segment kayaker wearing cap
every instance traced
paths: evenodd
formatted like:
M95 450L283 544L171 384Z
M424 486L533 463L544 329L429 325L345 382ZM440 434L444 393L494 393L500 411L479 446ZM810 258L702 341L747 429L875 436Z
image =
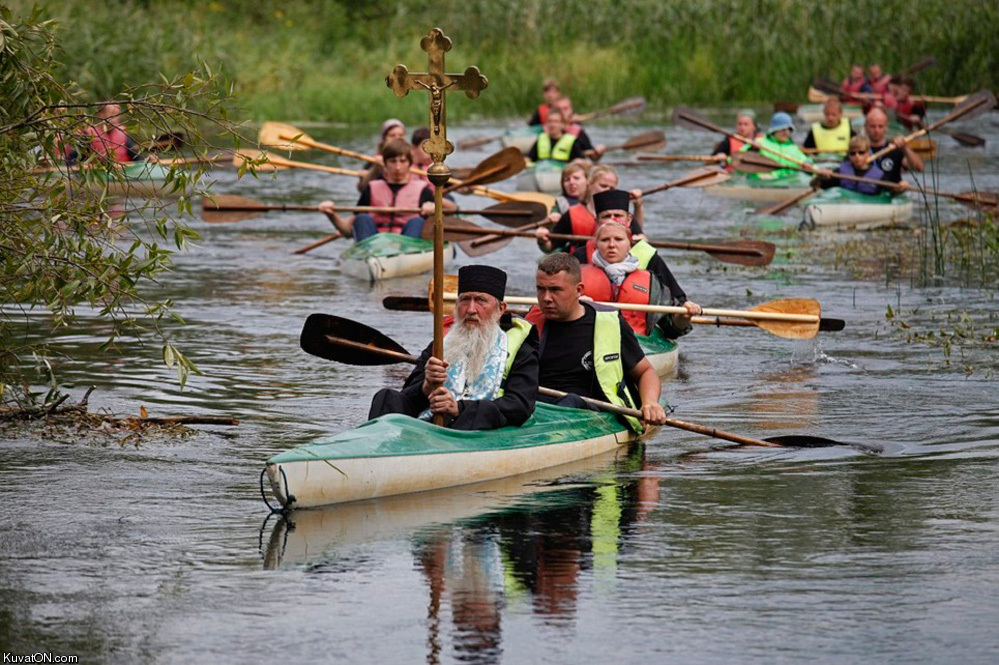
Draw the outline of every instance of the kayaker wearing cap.
M915 172L923 172L924 166L921 158L908 145L904 137L898 137L890 141L896 148L875 160L876 165L884 174L884 180L892 182L901 182L903 167ZM870 142L870 149L872 154L878 152L890 144L887 138L888 118L884 110L877 108L872 108L865 117L865 133Z
M736 116L735 131L736 137L724 137L715 147L712 155L718 162L726 164L726 169L730 171L734 169L729 162L732 155L740 151L746 142L737 137L745 139L755 139L760 138L755 111L747 108L739 111Z
M596 398L622 406L642 409L642 420L626 417L627 425L637 432L641 432L646 424L664 424L666 415L659 403L662 382L642 351L631 328L617 310L608 309L580 300L583 291L579 261L567 253L553 253L541 259L536 276L538 306L527 316L540 330L539 353L540 360L539 379L542 386L569 393L567 397L555 400L541 396L540 400L574 408L588 408L579 396Z
M586 195L581 202L570 207L565 214L552 213L548 218L556 223L553 229L541 228L535 232L539 248L548 253L557 248L550 238L550 233L577 235L591 237L597 229L596 214L592 199L597 193L617 188L619 180L617 172L612 166L605 164L597 164L590 169L587 182ZM634 189L629 193L634 199L635 212L630 226L633 236L642 237L642 225L644 221L643 203L640 189ZM559 244L558 250L570 253L583 246L584 242L568 242Z
M622 310L622 315L637 335L649 335L657 325L669 339L674 339L687 333L692 328L690 317L701 313L701 307L688 299L664 261L652 246L643 240L634 242L630 231L629 192L614 189L593 196L599 225L593 239L572 254L581 262L581 278L585 295L596 301L650 305L671 305L684 307L688 313L671 315Z
M380 139L375 153L372 157L375 161L366 170L365 175L361 177L357 185L358 191L363 192L370 181L382 177L384 163L382 155L382 150L389 142L397 140L406 140L406 129L403 122L395 118L390 118L382 123L380 130Z
M433 216L435 205L432 185L410 173L412 162L411 146L403 139L396 139L383 146L381 155L385 164L383 178L373 180L366 185L357 202L356 206L375 206L421 208L421 214L395 212L359 213L346 220L337 213L335 201L329 200L321 202L318 207L330 220L337 229L346 236L353 235L356 243L380 232L390 232L418 238L421 234L425 217ZM455 211L458 205L445 197L442 208L449 213Z
M401 391L384 388L374 396L369 414L371 419L389 413L401 413L429 420L436 414L442 414L448 427L461 430L480 430L522 425L534 411L539 379L537 332L527 320L507 314L504 299L507 275L501 270L484 264L461 267L458 274L458 296L453 323L444 340L444 359L432 357L432 342L423 352Z
M761 147L760 153L781 165L794 166L801 162L812 164L812 160L792 141L791 137L795 129L791 116L787 113L781 111L773 114L765 137L761 138L757 142ZM796 171L792 169L779 169L769 173L759 174L752 174L752 177L763 179L775 179L792 174ZM757 150L752 146L746 144L741 150Z
M846 154L850 140L856 135L849 120L843 116L842 104L838 98L830 97L823 105L823 121L813 123L803 145L804 149L812 149L820 153L833 153Z
M553 78L546 78L542 85L543 103L538 106L528 123L531 126L535 126L544 125L548 114L554 107L556 100L563 95L559 84L557 80Z
M833 171L820 171L817 185L824 190L834 187L840 187L863 194L876 195L884 191L899 193L910 187L904 182L900 182L892 188L849 180L836 178L837 174L853 175L876 180L886 180L886 175L877 164L867 165L867 156L871 154L869 139L864 136L855 136L850 140L847 158Z
M561 112L556 109L548 112L544 127L544 131L540 134L528 153L527 158L531 161L548 160L567 162L578 159L585 159L585 155L576 136L566 132L566 123Z

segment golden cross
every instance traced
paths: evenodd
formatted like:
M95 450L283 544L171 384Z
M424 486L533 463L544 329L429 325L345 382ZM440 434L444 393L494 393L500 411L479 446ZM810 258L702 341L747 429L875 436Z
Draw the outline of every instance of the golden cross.
M475 99L488 85L488 79L482 75L477 67L469 66L463 74L446 74L444 70L444 54L452 48L452 41L438 28L433 28L421 41L421 47L428 55L428 73L409 73L407 67L401 64L396 66L386 78L386 83L400 98L406 96L410 90L425 89L430 93L430 123L431 137L422 143L422 148L432 157L435 164L440 164L448 154L453 152L453 145L446 138L445 92L449 89L464 91L468 98Z

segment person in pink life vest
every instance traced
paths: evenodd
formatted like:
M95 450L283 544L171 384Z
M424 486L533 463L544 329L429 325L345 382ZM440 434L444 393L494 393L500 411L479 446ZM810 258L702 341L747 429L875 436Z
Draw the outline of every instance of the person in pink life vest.
M328 199L319 204L319 210L325 214L337 229L346 236L352 235L357 243L377 233L389 232L420 238L425 218L434 214L434 195L432 186L410 172L412 164L412 146L402 138L387 143L380 152L384 163L383 178L372 180L365 188L357 202L356 206L373 206L421 208L421 214L403 213L359 213L346 220L336 212L336 203ZM446 197L443 201L443 211L450 212L457 210L457 205Z

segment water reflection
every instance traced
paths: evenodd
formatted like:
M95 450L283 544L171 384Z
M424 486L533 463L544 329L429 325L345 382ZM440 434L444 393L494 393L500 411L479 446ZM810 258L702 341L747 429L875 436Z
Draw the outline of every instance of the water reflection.
M295 512L275 523L263 556L265 569L300 567L312 572L331 572L330 562L352 546L386 538L408 538L415 566L424 579L429 593L427 616L427 663L440 663L444 642L453 647L457 661L496 664L502 657L502 615L512 607L524 607L545 625L559 629L572 629L579 601L581 573L592 573L597 589L613 590L619 553L626 543L628 530L658 504L660 476L639 473L645 468L644 446L634 446L631 450L613 453L570 465L478 486L343 505L327 509Z

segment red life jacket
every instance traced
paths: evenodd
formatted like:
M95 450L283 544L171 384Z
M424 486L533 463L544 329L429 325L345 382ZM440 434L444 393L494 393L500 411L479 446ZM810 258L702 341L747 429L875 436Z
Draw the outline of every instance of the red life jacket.
M395 193L385 180L372 180L369 184L371 206L401 207L416 208L420 206L420 196L423 190L428 185L420 179L411 176L406 184ZM373 217L379 232L400 233L408 219L414 217L413 213L373 213Z
M568 133L578 137L582 130L583 130L583 126L577 122L573 122L567 126L566 131Z
M879 94L883 94L887 91L891 76L886 74L877 79L869 81L869 84L873 92Z
M109 158L121 163L132 161L127 148L128 142L128 136L124 131L116 127L111 127L108 131L98 128L88 128L87 133L92 137L90 144L92 152L104 158Z
M537 112L540 120L540 124L545 124L550 108L547 104L543 103L538 106Z
M861 101L852 94L862 92L862 87L867 83L866 79L862 79L858 82L847 78L841 82L841 89L844 94L844 101Z
M628 274L615 295L612 285L603 270L595 266L587 264L581 266L581 273L584 290L583 294L597 301L648 305L651 301L653 276L649 270L636 270ZM623 309L621 313L637 335L648 335L648 313Z
M571 229L571 233L575 235L592 236L595 234L597 227L596 218L586 205L580 203L570 207L567 213L570 217Z

